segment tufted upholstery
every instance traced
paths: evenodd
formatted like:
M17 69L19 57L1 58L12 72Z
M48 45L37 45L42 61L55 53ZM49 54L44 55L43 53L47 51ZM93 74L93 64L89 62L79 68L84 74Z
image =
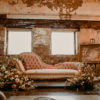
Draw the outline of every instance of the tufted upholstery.
M61 63L54 65L49 65L44 63L39 56L38 57L35 53L31 53L27 52L28 53L24 53L20 54L20 59L13 59L13 63L14 61L17 67L23 74L23 75L27 75L35 79L56 79L70 77L76 77L80 75L81 73L81 67L79 65L81 64L78 62L67 62Z
M38 59L40 58L35 55L37 54L31 53L22 53L20 56L21 59L26 70L33 69L39 69L43 68L43 65L40 59Z
M78 70L80 68L78 67L80 63L74 62L66 62L64 63L60 63L55 65L56 68L61 69L71 69Z
M70 62L61 63L54 65L50 65L46 64L43 62L42 62L41 58L34 53L28 53L30 52L26 53L22 53L20 56L21 59L26 70L35 69L72 69L77 70L80 68L78 67L80 63Z

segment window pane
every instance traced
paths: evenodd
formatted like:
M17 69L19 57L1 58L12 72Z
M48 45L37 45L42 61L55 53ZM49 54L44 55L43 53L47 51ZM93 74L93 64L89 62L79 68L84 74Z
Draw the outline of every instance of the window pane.
M8 31L8 54L18 54L24 52L31 52L31 31Z
M51 46L52 50L51 49L52 55L59 54L64 54L71 55L75 54L75 50L74 46L75 48L74 43L74 32L52 32L51 40L52 42Z

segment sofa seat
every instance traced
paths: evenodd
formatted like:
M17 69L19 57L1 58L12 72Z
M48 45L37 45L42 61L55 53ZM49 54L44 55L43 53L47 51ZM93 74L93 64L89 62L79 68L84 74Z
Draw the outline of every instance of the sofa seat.
M77 70L73 70L69 69L65 70L66 69L36 69L34 70L27 70L23 73L27 74L31 74L35 75L33 74L40 75L49 75L51 74L56 75L60 75L58 74L63 75L78 75L79 74Z
M42 61L36 54L32 53L23 53L20 55L20 59L13 59L13 61L16 65L19 70L24 74L22 75L26 75L35 79L56 79L60 78L73 77L77 77L81 74L80 65L79 67L80 63L78 62L67 62L61 63L54 65L50 65L46 64L43 62Z
M36 79L52 79L57 78L55 79L60 78L74 77L78 77L79 75L79 71L70 69L64 70L66 69L35 69L33 70L28 70L24 71L24 75L28 75L33 78Z

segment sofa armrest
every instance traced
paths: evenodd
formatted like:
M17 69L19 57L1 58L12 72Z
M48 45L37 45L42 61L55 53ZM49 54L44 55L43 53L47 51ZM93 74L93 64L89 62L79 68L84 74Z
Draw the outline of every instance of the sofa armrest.
M14 58L12 61L13 64L15 64L19 71L24 72L25 72L25 69L22 63L22 61L17 58Z

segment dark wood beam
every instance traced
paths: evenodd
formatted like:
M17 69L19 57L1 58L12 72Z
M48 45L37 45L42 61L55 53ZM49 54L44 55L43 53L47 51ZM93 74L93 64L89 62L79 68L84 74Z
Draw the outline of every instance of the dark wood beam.
M39 27L43 27L58 28L78 28L76 29L83 28L89 28L100 29L100 21L86 21L72 20L54 20L40 19L14 19L0 18L0 24L6 26L4 27L13 28L30 28Z
M8 17L7 16L6 14L0 14L0 19L4 19Z

